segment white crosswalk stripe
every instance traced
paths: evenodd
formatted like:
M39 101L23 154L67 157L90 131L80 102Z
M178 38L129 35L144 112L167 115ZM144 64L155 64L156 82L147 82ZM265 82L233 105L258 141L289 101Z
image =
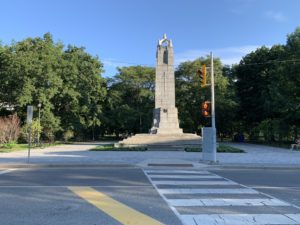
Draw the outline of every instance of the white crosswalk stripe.
M0 175L8 173L13 171L17 169L8 169L6 170L0 171Z
M167 201L170 205L177 206L290 206L290 204L289 204L277 199L270 199L267 198L263 199L171 199Z
M207 171L197 171L181 170L159 170L161 171L157 170L147 170L147 174L153 173L158 174L166 174L164 173L171 174L179 174L177 173L183 174L181 173L186 174L199 174L197 175L202 174L212 174Z
M163 194L258 194L258 192L252 189L237 188L231 189L207 189L181 188L176 188L172 189L159 189L159 193L160 192Z
M214 175L191 175L187 174L189 175L151 175L151 179L156 178L177 178L192 179L197 178L202 179L200 178L207 179L205 178L216 179L221 178L220 176Z
M145 173L149 180L169 206L180 219L184 225L296 225L300 225L300 208L288 203L272 197L263 194L253 189L244 186L232 181L206 171L174 170L161 170L144 170Z
M160 181L154 181L152 180L153 183L157 185L236 185L236 183L235 182L227 181L181 181L183 180L177 181L167 180L163 181L159 180Z
M206 214L202 215L183 215L182 220L184 224L188 224L211 225L283 225L281 224L288 225L294 225L299 224L299 221L296 221L287 215L281 214L232 214L209 214L209 215Z

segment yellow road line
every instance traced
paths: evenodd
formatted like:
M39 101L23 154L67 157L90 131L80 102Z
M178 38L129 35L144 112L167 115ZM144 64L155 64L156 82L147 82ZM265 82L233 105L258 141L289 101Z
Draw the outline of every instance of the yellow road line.
M68 187L71 191L104 212L120 222L125 225L164 225L156 220L148 216L129 207L124 204L117 201L108 196L103 193L96 190L90 187Z

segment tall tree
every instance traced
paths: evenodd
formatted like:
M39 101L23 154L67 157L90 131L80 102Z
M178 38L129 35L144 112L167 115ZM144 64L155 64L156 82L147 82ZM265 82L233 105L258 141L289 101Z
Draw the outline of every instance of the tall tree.
M43 133L49 138L53 138L58 132L65 131L69 129L74 130L77 135L82 135L88 132L92 133L94 127L100 125L101 109L106 93L105 81L101 77L102 69L102 65L98 58L92 56L85 52L84 48L78 48L74 46L69 46L65 51L63 44L59 42L55 43L49 33L40 38L28 38L22 41L1 48L0 55L0 102L5 106L13 106L14 110L24 119L27 105L32 105L36 107L40 103L42 104L41 113L41 122L43 125ZM4 106L1 111L5 111Z
M201 104L206 100L210 100L211 98L210 86L208 85L203 88L200 85L200 79L197 74L197 70L201 69L202 64L209 66L210 64L210 57L200 58L196 60L181 63L178 68L175 74L176 76L176 101L179 112L180 126L187 132L195 132L199 133L202 126L210 126L210 118L204 118L201 114ZM223 67L219 58L214 60L215 69L216 101L216 121L219 134L230 133L232 132L230 128L234 120L236 108L237 105L234 96L234 91L229 89L229 79L223 75ZM210 77L208 71L207 79L207 83L210 84Z
M112 132L118 135L122 133L147 133L151 127L152 119L152 113L154 106L154 81L155 73L154 68L150 67L136 66L126 67L118 68L118 72L115 77L109 80L108 87L108 104L106 110L106 114L107 128Z
M54 98L55 113L61 117L62 123L62 127L64 131L73 130L77 136L85 133L84 131L89 130L90 135L86 138L92 137L94 140L95 136L94 131L96 127L101 125L102 109L106 95L106 87L105 80L100 75L103 71L103 66L97 57L93 57L89 54L85 52L84 48L80 48L69 45L63 54L61 66L62 71L61 74L61 78L63 82L63 86L59 90L58 94Z
M0 101L8 104L14 107L14 108L24 119L27 105L32 105L37 106L40 101L43 105L43 115L42 120L46 134L52 134L60 129L60 119L53 114L53 105L51 101L62 85L62 81L60 77L60 63L62 55L62 51L63 45L59 43L55 44L52 39L50 34L45 34L43 38L28 38L20 42L14 43L10 46L6 46L0 60L2 65L1 70L1 96Z
M248 132L256 139L260 131L263 132L266 139L270 141L277 139L281 140L283 136L289 137L291 130L294 130L294 136L296 136L299 129L299 117L300 119L299 98L300 94L299 89L299 77L300 73L299 60L300 53L299 49L300 45L300 30L298 27L295 32L289 35L287 41L287 45L275 45L270 48L264 47L260 48L253 52L245 56L238 66L236 66L234 72L239 80L236 84L237 92L240 102L240 107L239 114L246 127Z

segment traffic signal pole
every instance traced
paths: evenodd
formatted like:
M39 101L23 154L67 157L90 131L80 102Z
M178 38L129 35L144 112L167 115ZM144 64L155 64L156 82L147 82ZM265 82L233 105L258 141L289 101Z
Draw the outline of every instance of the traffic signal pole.
M212 128L215 128L215 99L214 82L214 69L213 56L212 51L210 55L211 61L211 112L212 124Z
M211 87L211 102L205 101L202 105L202 112L203 116L207 117L211 116L211 127L203 127L202 130L202 159L203 161L216 162L216 134L215 113L215 96L214 75L214 68L213 55L211 51L210 55L211 63L210 61ZM201 85L205 86L203 82ZM208 109L210 106L210 112ZM200 78L201 80L201 75Z
M216 162L216 133L215 116L215 93L214 76L214 65L213 58L213 54L211 51L210 55L211 61L211 114L212 136L212 149L213 159L212 161Z

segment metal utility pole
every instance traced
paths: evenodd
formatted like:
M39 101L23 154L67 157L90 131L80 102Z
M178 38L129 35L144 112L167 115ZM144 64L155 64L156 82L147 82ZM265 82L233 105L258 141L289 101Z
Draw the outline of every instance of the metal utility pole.
M40 102L38 105L38 120L39 124L37 125L39 125L38 136L37 135L38 141L37 139L38 143L38 146L40 146L40 128L41 124L40 119L40 110L42 105Z
M215 100L214 83L214 69L213 56L212 51L210 55L211 61L211 108L212 128L215 128Z
M28 156L27 163L31 162L30 161L30 157L31 143L32 130L32 126L33 110L33 106L27 106L27 123L29 127L28 145Z
M32 130L31 123L29 126L29 136L28 140L29 138L28 147L28 155L27 162L29 165L30 160L30 156L31 146L31 142Z
M212 150L214 157L213 161L216 162L216 132L215 115L215 93L214 76L214 64L213 59L213 55L212 51L210 55L211 61L211 106L212 130Z
M210 65L211 81L211 111L211 127L203 127L202 130L202 138L203 136L202 143L202 159L205 161L216 162L216 136L215 115L215 103L214 82L214 69L213 56L212 51L210 55L211 61Z

